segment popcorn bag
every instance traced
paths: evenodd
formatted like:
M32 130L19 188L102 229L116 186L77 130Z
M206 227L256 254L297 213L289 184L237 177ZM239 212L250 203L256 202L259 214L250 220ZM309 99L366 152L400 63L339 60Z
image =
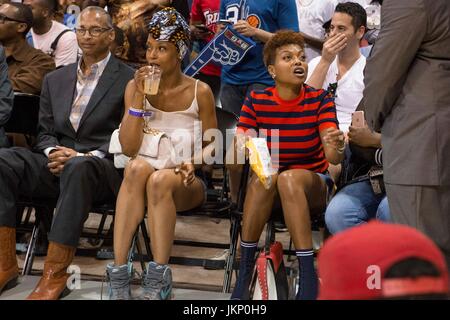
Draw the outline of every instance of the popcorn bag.
M245 145L249 151L249 155L250 165L252 169L256 174L263 185L265 189L270 189L272 182L272 177L277 171L272 167L272 163L266 140L265 138L249 138Z

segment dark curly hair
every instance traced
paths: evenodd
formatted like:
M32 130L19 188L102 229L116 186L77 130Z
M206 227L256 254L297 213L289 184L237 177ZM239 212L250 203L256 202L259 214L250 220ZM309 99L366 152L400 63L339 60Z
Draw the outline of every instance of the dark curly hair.
M263 52L263 57L264 63L266 67L274 63L275 58L276 54L276 50L281 47L292 44L300 46L304 51L304 40L303 36L299 33L293 31L287 30L281 30L276 32L274 36L265 44Z
M344 3L340 3L336 6L335 13L339 12L340 13L344 13L352 17L352 24L355 30L355 32L362 26L364 26L366 30L367 28L367 14L365 10L362 6L357 3L351 2L346 2Z

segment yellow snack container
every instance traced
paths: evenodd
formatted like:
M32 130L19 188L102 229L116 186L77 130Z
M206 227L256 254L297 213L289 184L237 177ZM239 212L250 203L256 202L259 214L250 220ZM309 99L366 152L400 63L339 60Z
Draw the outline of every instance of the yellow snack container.
M246 146L249 151L249 157L250 165L253 171L254 171L265 188L266 189L270 189L272 182L272 176L277 172L272 166L271 156L268 149L267 142L265 138L250 138L246 142Z

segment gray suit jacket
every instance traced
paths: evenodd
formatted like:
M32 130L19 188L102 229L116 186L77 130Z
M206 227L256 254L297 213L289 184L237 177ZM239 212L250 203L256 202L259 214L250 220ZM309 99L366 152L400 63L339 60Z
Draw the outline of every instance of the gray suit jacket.
M383 159L385 181L392 184L439 186L450 185L450 0L385 0L382 7L381 31L366 65L364 99L367 121L372 128L382 133Z
M134 76L134 71L126 65L115 58L111 57L100 78L80 121L79 128L75 131L70 121L70 115L77 78L77 64L72 64L52 72L45 77L41 94L37 143L36 147L39 151L43 151L47 148L57 145L68 147L83 153L95 150L99 150L107 154L111 135L114 130L118 128L124 111L124 94L127 83Z

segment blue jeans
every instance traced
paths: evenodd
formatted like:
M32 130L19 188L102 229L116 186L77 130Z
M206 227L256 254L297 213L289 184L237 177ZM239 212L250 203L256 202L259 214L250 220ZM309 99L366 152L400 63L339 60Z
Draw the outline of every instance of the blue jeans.
M338 192L332 199L328 205L325 214L325 220L328 230L333 234L363 223L367 222L371 219L375 218L387 222L391 221L386 194L377 195L373 193L369 180L348 185Z

